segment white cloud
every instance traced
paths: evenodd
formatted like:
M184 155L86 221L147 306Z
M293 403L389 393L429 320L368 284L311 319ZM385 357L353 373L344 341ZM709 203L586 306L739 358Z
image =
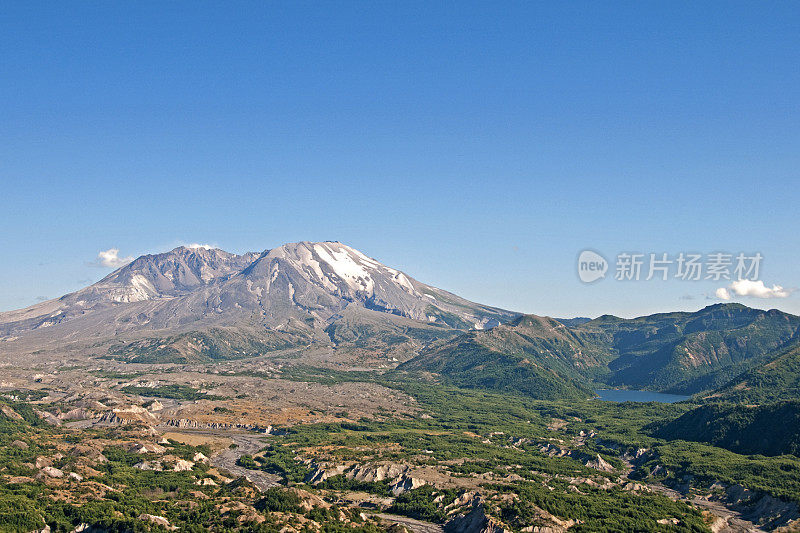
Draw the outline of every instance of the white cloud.
M123 257L119 257L119 249L115 248L110 248L110 249L99 252L93 265L96 266L111 268L118 268L126 265L134 260L133 256Z
M207 250L214 249L217 247L215 245L207 244L191 243L193 244L187 244L184 246L191 249L195 249L202 248Z
M765 285L761 279L756 281L744 279L732 282L728 287L724 287L717 289L715 293L716 297L725 300L729 300L733 296L743 296L762 299L779 298L785 298L791 295L797 289L789 288L785 288L779 285L773 285L771 288Z

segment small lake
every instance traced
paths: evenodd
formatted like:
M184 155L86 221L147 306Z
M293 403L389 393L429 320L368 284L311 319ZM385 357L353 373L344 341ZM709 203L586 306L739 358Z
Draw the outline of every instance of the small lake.
M648 402L673 403L689 399L690 396L660 393L651 391L631 390L598 389L594 391L598 396L600 400L614 402Z

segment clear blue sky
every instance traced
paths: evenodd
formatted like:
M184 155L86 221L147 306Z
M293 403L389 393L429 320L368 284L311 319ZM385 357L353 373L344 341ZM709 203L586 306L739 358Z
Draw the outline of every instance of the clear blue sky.
M718 300L705 298L724 284L709 282L619 282L609 279L585 286L576 277L575 256L586 247L612 258L619 252L762 252L762 281L790 288L799 286L798 206L800 202L800 9L796 2L481 2L167 2L19 2L0 5L0 247L0 309L18 308L77 289L111 271L86 265L102 250L115 247L125 256L165 250L184 242L212 243L231 251L261 250L296 240L340 240L417 278L484 303L553 316L633 315L675 309L696 309ZM745 304L800 312L800 293L781 299L741 299Z

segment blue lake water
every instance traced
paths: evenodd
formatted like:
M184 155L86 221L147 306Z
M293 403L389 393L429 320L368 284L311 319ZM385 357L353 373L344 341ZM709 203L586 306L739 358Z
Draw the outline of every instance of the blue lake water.
M691 398L688 396L637 390L623 390L599 389L594 391L602 401L621 402L629 401L634 402L648 402L673 403Z

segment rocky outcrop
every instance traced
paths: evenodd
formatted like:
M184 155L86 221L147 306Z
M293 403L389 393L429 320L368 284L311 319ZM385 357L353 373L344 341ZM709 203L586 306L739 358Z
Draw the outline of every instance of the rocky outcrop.
M377 482L389 479L396 479L410 470L407 465L391 464L373 464L361 465L354 468L347 472L346 477L353 480L368 482Z
M163 516L147 514L142 514L138 516L139 521L140 520L152 523L152 524L164 527L168 529L177 529L176 527L172 526L168 520Z
M207 422L203 422L190 419L183 418L179 419L169 419L163 422L164 425L185 429L204 429L227 430L235 429L253 431L266 432L265 428L254 424L246 423Z
M547 443L539 447L541 452L551 457L569 457L577 460L583 463L587 467L606 472L613 472L615 469L613 465L604 459L601 455L597 454L592 455L585 452L564 447L551 443Z
M771 530L778 527L783 526L800 519L800 510L797 503L784 501L763 493L751 490L737 484L726 487L724 495L724 502L728 507L741 513L743 518L763 528Z
M396 497L404 492L418 488L428 483L422 479L413 477L404 473L390 485L390 490Z
M51 466L43 466L37 476L37 478L41 479L46 477L55 478L60 478L64 477L64 472L61 470Z
M412 476L411 468L407 465L392 463L378 463L359 465L349 465L318 463L310 462L311 473L307 476L305 481L310 484L318 484L333 476L343 475L348 479L365 482L387 482L392 493L396 496L406 491L420 487L428 483L423 479Z
M169 455L163 457L157 461L142 461L134 465L134 468L142 470L157 471L170 470L176 472L189 471L193 469L196 464L192 461L185 460Z
M632 448L610 440L602 440L598 439L595 443L599 445L614 451L622 460L630 463L633 465L639 465L652 458L653 454L652 450L648 448Z
M9 406L4 404L0 404L0 411L5 417L15 421L22 421L23 417Z
M190 471L194 467L195 463L191 461L179 459L173 466L172 470L176 472L186 471Z
M133 465L133 467L141 470L150 471L163 471L163 467L161 463L157 461L143 461Z
M600 471L609 472L613 472L615 467L606 461L598 454L593 458L585 461L584 464L586 466Z
M132 443L127 446L126 445L127 451L138 454L154 453L158 454L162 454L166 452L166 448L158 444L148 443Z
M80 443L82 444L77 444L68 452L70 456L75 457L77 463L82 464L95 465L107 462L107 458L102 453L101 449L98 447Z
M511 530L507 528L499 521L493 517L486 515L483 499L479 496L475 496L468 512L456 515L451 518L445 523L444 527L445 533L511 533Z
M313 484L317 484L322 482L331 477L344 474L348 467L347 465L330 465L323 463L311 463L310 466L312 469L310 474L305 479L306 483Z
M37 416L48 424L54 426L58 426L62 423L60 419L56 416L49 412L45 411L35 410L34 408L34 412Z
M555 444L551 443L542 444L539 449L542 453L551 457L560 457L569 456L574 452L571 449L559 446Z
M109 412L105 412L100 418L98 422L107 424L120 425L142 424L149 425L155 425L159 423L159 419L149 411L141 406L132 405L127 407L116 408Z
M88 409L80 407L77 407L66 412L59 413L57 418L62 421L69 421L84 420L93 419L97 417L97 413Z

